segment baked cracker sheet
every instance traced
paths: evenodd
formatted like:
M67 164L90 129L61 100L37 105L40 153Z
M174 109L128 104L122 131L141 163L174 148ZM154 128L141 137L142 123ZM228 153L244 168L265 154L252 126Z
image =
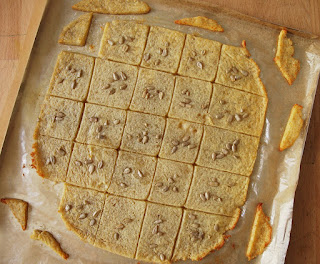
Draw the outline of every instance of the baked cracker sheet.
M0 172L1 178L0 191L1 197L16 197L28 201L31 206L27 230L23 232L7 208L2 207L0 211L0 249L1 263L65 263L62 259L52 251L29 238L33 228L42 228L52 232L61 243L63 249L70 254L71 263L137 263L137 261L127 259L94 247L81 241L74 233L66 229L57 211L64 184L55 184L38 176L31 166L32 137L41 105L45 96L58 54L62 50L70 50L97 56L105 22L115 19L141 20L150 25L157 25L188 33L192 33L230 45L240 45L242 40L246 40L248 49L261 69L261 78L267 90L269 101L265 125L254 171L252 175L246 203L242 209L241 217L235 229L229 233L231 236L223 248L198 263L247 263L245 253L256 206L258 202L262 202L264 210L270 217L273 230L272 242L261 256L250 263L284 263L287 248L290 236L294 196L299 174L300 164L318 81L320 66L320 41L307 39L289 34L295 46L295 57L301 61L301 70L293 85L289 86L274 63L273 59L279 30L273 29L241 19L208 6L193 6L182 1L160 0L156 1L146 0L152 9L148 15L112 16L95 14L93 20L85 47L71 47L56 44L63 26L83 13L70 8L79 0L50 0L42 20L16 104L0 159ZM300 136L293 147L280 153L278 147L291 107L296 103L304 106L303 113L306 124ZM196 28L174 25L174 19L203 15L217 20L225 29L225 33L216 33Z

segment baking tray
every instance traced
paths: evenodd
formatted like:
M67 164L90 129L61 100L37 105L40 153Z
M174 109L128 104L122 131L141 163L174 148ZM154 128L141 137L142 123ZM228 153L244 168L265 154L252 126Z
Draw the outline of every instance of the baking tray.
M46 93L57 56L61 50L70 50L97 56L100 40L105 22L117 19L138 20L150 25L157 25L219 41L225 44L240 46L242 39L246 40L248 49L261 69L261 78L266 87L269 99L269 104L257 159L250 183L247 203L243 206L241 217L235 229L228 233L231 236L223 248L208 256L198 263L247 263L245 252L257 203L262 201L265 212L270 216L273 229L272 241L263 254L251 263L284 263L290 236L294 195L298 180L301 159L315 95L320 69L320 45L315 36L292 30L294 34L289 36L294 42L296 54L301 63L301 70L292 87L288 85L273 62L279 27L230 11L213 6L209 3L195 4L190 1L171 1L167 0L147 1L153 10L147 15L114 16L95 14L89 34L86 46L82 47L61 46L57 44L59 34L64 25L81 14L70 7L79 0L48 0L46 6L14 109L0 159L0 171L1 179L0 192L1 196L16 197L27 201L31 204L27 231L21 231L7 208L0 211L0 254L2 263L46 263L57 263L64 262L55 253L29 238L33 228L43 228L53 233L61 242L63 247L70 255L70 260L74 263L136 263L137 261L124 258L97 248L83 242L72 232L66 229L57 211L63 185L44 180L31 168L32 135L43 100ZM283 152L278 151L279 142L291 108L294 103L303 105L303 115L306 121L302 132L294 146ZM215 33L196 28L176 25L172 22L176 19L197 15L204 15L217 20L225 29L225 33Z

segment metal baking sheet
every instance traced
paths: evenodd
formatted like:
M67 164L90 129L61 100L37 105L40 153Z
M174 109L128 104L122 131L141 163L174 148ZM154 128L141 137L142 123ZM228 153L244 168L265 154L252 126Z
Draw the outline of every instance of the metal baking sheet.
M228 233L230 237L223 248L211 254L198 263L247 263L245 252L257 203L262 202L265 212L270 216L273 229L272 241L262 256L250 262L255 263L284 263L287 247L289 243L294 197L299 175L300 164L315 95L320 69L320 45L318 40L310 38L306 34L290 35L295 47L295 57L301 61L301 69L297 79L292 86L288 85L273 62L279 29L267 26L246 17L214 7L209 4L198 5L183 1L171 1L167 0L147 1L153 10L147 15L118 16L95 14L90 30L86 46L82 47L70 47L56 44L62 27L82 13L71 9L70 7L79 0L50 0L42 19L23 82L17 99L0 160L0 174L1 180L0 191L1 197L14 197L26 200L30 203L28 229L23 233L7 207L0 210L0 254L2 263L49 263L64 263L62 259L49 249L37 242L30 240L29 236L34 228L43 228L53 233L62 244L63 248L69 253L71 263L134 263L138 261L124 258L97 248L83 242L72 232L66 229L57 211L63 185L41 179L30 166L33 141L32 137L41 105L45 96L57 57L61 50L71 50L97 57L99 46L105 22L117 19L138 20L150 25L157 25L219 41L225 44L240 46L242 40L246 40L248 49L261 69L261 78L267 90L269 101L265 125L255 166L251 179L246 203L243 207L241 217L235 229ZM283 152L278 152L278 146L291 108L295 103L303 105L303 115L306 121L303 131L293 147ZM225 29L225 33L216 33L196 28L176 25L172 22L176 19L198 15L203 15L217 20Z

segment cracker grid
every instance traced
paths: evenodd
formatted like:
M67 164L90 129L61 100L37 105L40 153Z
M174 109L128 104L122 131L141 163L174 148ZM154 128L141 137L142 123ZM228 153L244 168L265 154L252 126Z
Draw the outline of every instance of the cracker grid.
M183 71L182 76L179 76L182 60L182 56L186 57L188 52L191 51L186 50L185 39L192 39L190 35L186 34L186 37L183 37L183 47L181 53L176 55L179 60L178 70L178 74L173 75L174 87L168 103L168 109L164 111L145 110L141 107L137 107L137 103L133 106L134 97L141 86L137 88L140 71L153 71L161 75L170 74L170 72L175 72L175 70L159 67L145 66L147 65L144 59L129 63L136 65L138 66L135 66L124 64L123 58L121 57L122 63L111 61L117 59L113 56L109 57L113 60L104 60L92 57L95 62L89 78L89 88L85 96L78 99L73 96L70 97L68 94L56 94L61 98L58 100L76 102L75 100L83 101L83 109L85 109L89 106L96 108L106 109L106 111L113 109L116 111L122 111L125 113L123 130L116 139L122 143L112 145L98 144L96 140L91 141L85 140L79 140L80 131L84 115L86 110L81 112L81 116L79 124L77 127L76 140L75 136L70 138L68 142L72 144L79 144L78 141L85 146L89 146L90 143L93 147L98 147L102 149L117 151L116 160L112 169L113 172L110 181L105 185L108 185L108 189L95 189L95 187L89 186L88 189L92 188L96 191L105 193L105 201L104 199L103 211L105 207L105 202L108 197L123 197L123 199L128 199L119 191L109 191L110 187L109 183L112 182L113 177L115 173L116 168L119 157L119 152L125 152L134 155L135 152L148 159L155 159L155 169L151 177L150 186L146 196L141 197L129 196L131 200L140 201L145 201L147 205L151 204L166 206L176 208L182 208L182 214L184 219L186 214L192 212L214 216L226 219L237 219L233 221L236 222L237 220L239 208L235 208L235 212L234 216L230 210L226 214L223 210L211 212L211 210L207 210L205 207L197 208L193 205L190 206L191 193L193 196L195 187L193 187L195 180L195 168L198 167L199 169L215 171L219 174L227 176L230 175L235 178L244 176L237 174L245 174L246 176L250 176L251 172L238 173L237 171L232 171L232 173L227 173L224 166L220 166L216 167L211 165L206 162L199 162L200 156L200 152L203 153L202 149L204 138L204 132L201 134L197 143L199 149L194 157L190 159L181 158L173 158L169 155L165 155L161 154L162 148L164 148L164 142L169 143L163 139L167 137L168 120L178 123L183 129L188 123L188 126L198 127L205 131L212 129L234 133L240 137L246 136L245 133L249 134L253 138L258 142L262 131L262 127L257 133L249 132L247 130L236 132L231 128L225 125L210 123L207 118L209 112L215 102L213 97L215 92L211 88L215 86L216 75L219 73L221 61L221 47L216 55L217 59L217 72L211 77L202 77L198 79L193 76L188 76L187 71ZM192 166L192 171L190 179L190 183L185 191L186 192L184 202L177 205L173 203L168 203L151 199L151 193L154 187L155 181L155 176L159 160L163 160L165 162L177 162L185 166ZM114 75L109 77L114 79L112 83L118 79L124 78L121 80L125 82L125 77L121 77L119 73L122 71L121 67L131 67L132 69L136 69L136 79L132 81L134 82L131 95L127 96L127 103L124 105L112 102L107 104L100 100L99 96L95 99L89 95L98 87L94 87L93 74L98 66L98 62L101 63L105 62L107 64L120 66L116 73L117 76ZM146 151L139 149L123 147L125 133L128 117L131 115L143 115L153 120L165 117L165 122L163 128L164 131L158 141L160 142L159 149L160 152L150 153ZM172 113L173 104L175 99L175 93L181 93L177 88L177 79L189 79L197 83L201 82L206 83L204 80L210 81L211 89L208 95L209 106L204 107L200 117L193 113L186 117L182 112ZM180 259L176 253L176 249L182 226L185 220L181 219L175 240L173 245L172 254L174 260ZM193 143L188 139L189 134L187 134L180 137L178 146L182 148L183 144L186 149ZM101 222L102 216L99 221L97 230L93 238L89 242L96 245L97 241L96 238L99 229L102 224ZM141 140L149 141L149 136L151 135L145 134L141 130ZM140 238L146 216L143 216L138 236ZM149 29L143 49L140 53L145 55L145 50L150 32ZM38 124L35 134L35 139L37 139L41 130L41 124ZM206 200L212 198L204 192L198 199ZM60 139L59 135L55 137L45 132L40 134L44 136ZM56 81L58 77L55 73L57 70L55 70L51 82ZM49 88L48 93L48 98L57 98L50 95L52 92L52 88ZM257 92L255 96L267 99L265 94L259 94ZM177 144L172 142L171 152L177 152L173 150L176 145ZM186 105L191 105L191 102L186 102L183 107L190 108ZM107 41L106 37L104 36L104 42L100 45L106 45ZM252 95L251 91L243 91L242 93ZM137 254L137 246L133 253L135 257ZM220 241L224 240L223 234L221 234ZM69 175L70 165L69 163L67 175ZM109 120L115 124L116 124L116 120ZM232 87L225 87L232 91ZM74 147L72 150L71 157L73 156ZM255 152L258 148L258 143L255 149ZM241 207L240 203L234 203ZM234 228L234 226L226 229L226 230ZM200 63L197 68L201 69ZM62 54L68 54L68 52L63 52ZM184 65L186 62L186 58L184 58ZM205 52L201 55L205 57ZM196 93L196 88L192 90ZM159 92L155 95L159 97ZM143 139L146 135L148 139ZM187 91L184 95L188 95ZM158 83L161 84L161 79ZM170 117L168 118L168 112ZM99 130L100 128L94 128ZM142 144L148 144L146 142Z

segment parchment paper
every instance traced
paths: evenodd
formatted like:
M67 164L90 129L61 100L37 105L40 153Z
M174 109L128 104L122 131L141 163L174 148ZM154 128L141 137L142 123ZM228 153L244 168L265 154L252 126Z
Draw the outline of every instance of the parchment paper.
M97 56L100 40L105 22L115 19L134 19L141 20L150 25L158 25L188 33L192 33L230 45L239 45L243 39L247 41L247 46L253 58L261 68L261 77L268 93L269 103L264 130L254 171L252 175L246 204L242 207L242 215L235 229L229 233L231 236L223 248L198 263L247 263L245 252L257 202L263 202L264 211L270 216L273 229L272 241L262 256L252 261L252 263L283 263L290 237L293 204L295 191L298 180L301 159L310 118L320 69L319 42L292 35L288 36L294 41L296 56L301 61L301 71L293 85L289 86L280 73L273 61L279 31L240 19L204 6L194 7L181 2L165 0L155 1L147 1L153 10L147 15L129 16L112 16L95 14L87 42L86 47L76 47L63 46L56 44L62 27L81 14L70 7L79 0L51 0L48 5L40 26L23 83L17 100L0 161L0 197L14 197L26 200L30 203L28 229L23 233L7 207L0 207L0 263L61 263L65 262L59 256L36 241L32 241L29 237L34 228L43 228L53 233L61 243L62 247L68 252L72 263L136 263L137 261L124 258L99 249L83 242L72 232L66 229L57 211L63 185L50 182L39 177L31 167L32 135L57 57L61 50L71 50ZM291 108L296 102L304 107L303 112L306 123L301 135L292 148L280 153L277 148ZM225 33L215 33L200 29L176 25L172 22L176 19L196 15L204 15L217 20L225 29Z

